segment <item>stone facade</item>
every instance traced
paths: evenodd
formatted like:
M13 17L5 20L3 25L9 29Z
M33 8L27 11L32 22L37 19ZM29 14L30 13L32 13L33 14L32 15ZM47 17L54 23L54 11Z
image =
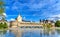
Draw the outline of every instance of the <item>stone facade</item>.
M15 21L11 21L10 23L10 27L16 27L27 26L39 26L43 27L43 24L46 23L51 23L53 26L54 24L52 21L48 20L44 20L39 22L41 23L30 22L22 21L22 18L19 14L17 18Z
M15 21L11 21L10 23L10 27L15 27L26 26L43 26L39 24L41 23L30 22L22 21L22 18L19 14L17 18Z

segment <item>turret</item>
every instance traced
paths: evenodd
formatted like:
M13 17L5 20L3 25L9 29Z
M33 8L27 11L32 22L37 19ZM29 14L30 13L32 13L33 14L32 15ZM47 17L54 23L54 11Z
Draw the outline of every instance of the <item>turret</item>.
M22 22L22 18L20 14L19 14L17 18L18 23L19 22Z

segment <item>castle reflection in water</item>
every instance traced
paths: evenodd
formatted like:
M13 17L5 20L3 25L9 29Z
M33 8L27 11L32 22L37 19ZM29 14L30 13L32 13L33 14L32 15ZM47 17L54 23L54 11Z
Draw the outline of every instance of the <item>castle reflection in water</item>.
M47 31L49 30L39 29L35 29L37 28L31 29L32 28L28 29L25 29L21 28L23 29L19 28L20 29L13 28L15 29L3 30L5 31L0 31L0 37L56 37L57 36L58 37L58 33L60 36L59 31L60 33L60 29L56 30L58 29L56 29L52 30L54 29Z

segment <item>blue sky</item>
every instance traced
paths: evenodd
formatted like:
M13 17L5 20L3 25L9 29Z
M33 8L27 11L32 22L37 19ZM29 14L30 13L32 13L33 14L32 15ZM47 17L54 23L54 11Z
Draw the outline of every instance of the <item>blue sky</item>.
M5 9L6 19L9 20L13 20L18 16L19 12L20 14L24 20L35 21L39 21L41 19L48 19L53 20L60 19L60 0L3 0L5 3Z

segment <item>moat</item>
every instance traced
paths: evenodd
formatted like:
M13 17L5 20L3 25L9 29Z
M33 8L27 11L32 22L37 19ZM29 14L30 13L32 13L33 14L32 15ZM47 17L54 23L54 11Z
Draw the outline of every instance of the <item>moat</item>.
M46 30L38 28L20 28L18 29L14 28L16 29L12 29L1 31L0 29L0 37L60 37L60 29L48 30Z

